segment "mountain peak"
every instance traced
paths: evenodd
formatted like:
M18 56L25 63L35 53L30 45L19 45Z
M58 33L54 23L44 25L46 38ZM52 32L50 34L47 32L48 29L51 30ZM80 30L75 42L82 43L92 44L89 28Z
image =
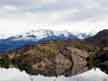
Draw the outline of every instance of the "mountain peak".
M5 39L0 39L0 52L4 52L9 50L12 49L20 48L26 45L29 45L34 43L43 42L50 40L77 40L78 39L77 36L73 35L72 33L63 31L64 32L60 32L48 30L32 30L32 31L22 34L14 36L9 37Z
M105 29L101 31L96 34L102 36L105 35L103 36L108 36L108 29Z
M105 29L99 32L95 35L91 37L90 37L87 39L86 40L93 43L97 45L99 45L103 47L104 45L104 47L107 46L108 46L108 29Z

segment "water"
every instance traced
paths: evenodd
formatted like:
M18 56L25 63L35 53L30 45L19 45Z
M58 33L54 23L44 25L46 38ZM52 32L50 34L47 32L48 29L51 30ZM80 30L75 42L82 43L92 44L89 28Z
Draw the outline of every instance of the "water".
M40 75L36 76L30 76L23 71L24 72L20 72L18 69L12 68L14 69L7 69L9 70L4 69L0 69L0 81L55 81L56 78L56 81L108 81L108 75L107 75L99 70L99 69L94 70L94 69L89 71L75 76L69 77L68 78L63 76L57 77L59 78L53 77L45 77Z

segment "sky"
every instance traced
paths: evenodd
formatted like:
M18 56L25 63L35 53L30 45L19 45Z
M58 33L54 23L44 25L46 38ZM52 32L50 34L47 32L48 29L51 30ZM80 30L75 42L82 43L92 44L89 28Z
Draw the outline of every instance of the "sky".
M0 0L0 35L11 35L19 33L28 31L33 30L45 29L58 30L62 31L63 30L67 30L73 32L96 32L103 29L108 29L108 22L107 24L108 18L108 1L106 0L68 0Z
M108 29L108 0L0 0L0 36L8 35L12 35L24 32L27 32L32 30L47 29L62 31L66 30L72 32L97 32L100 30L104 29ZM12 80L16 81L20 81L22 80L18 80L22 77L19 71L17 73L15 69L14 72L10 70L5 70L7 71L1 71L0 74L0 81L12 81ZM24 76L23 80L24 79L25 79L27 78L24 78L29 76ZM13 72L12 75L10 75L10 72ZM104 76L102 75L104 74L100 75L98 76ZM92 75L94 73L93 71ZM98 75L98 74L99 73L95 74ZM90 77L91 79L93 78L91 77ZM17 79L17 80L14 79L18 78ZM93 80L96 81L98 80ZM40 81L42 81L41 79ZM82 81L84 81L83 79ZM15 74L17 75L14 75Z

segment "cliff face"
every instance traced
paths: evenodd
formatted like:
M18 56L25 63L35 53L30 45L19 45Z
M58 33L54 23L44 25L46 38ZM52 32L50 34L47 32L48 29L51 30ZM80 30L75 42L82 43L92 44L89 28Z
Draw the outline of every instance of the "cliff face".
M47 41L49 42L39 44L26 46L23 48L17 49L7 53L8 54L2 55L0 57L0 63L1 67L9 68L10 67L15 67L21 70L25 70L28 73L32 75L43 74L41 75L50 76L55 76L62 75L69 76L78 74L86 71L90 69L92 69L88 66L88 62L87 59L89 55L89 54L88 50L87 51L87 45L84 45L83 43L83 47L80 48L80 44L82 44L82 43L77 41L76 45L75 42L71 41ZM91 50L93 49L89 48L88 49L91 49Z

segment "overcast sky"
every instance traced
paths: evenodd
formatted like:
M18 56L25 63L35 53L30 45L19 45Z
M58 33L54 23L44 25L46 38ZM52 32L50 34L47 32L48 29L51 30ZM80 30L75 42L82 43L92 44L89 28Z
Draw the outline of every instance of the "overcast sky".
M108 1L106 0L0 0L0 35L5 34L10 34L18 32L28 31L34 29L46 29L61 30L78 31L84 32L93 31L98 31L105 28L108 28L108 7Z

